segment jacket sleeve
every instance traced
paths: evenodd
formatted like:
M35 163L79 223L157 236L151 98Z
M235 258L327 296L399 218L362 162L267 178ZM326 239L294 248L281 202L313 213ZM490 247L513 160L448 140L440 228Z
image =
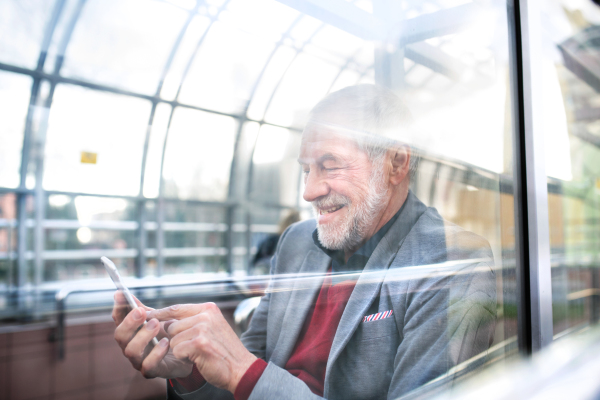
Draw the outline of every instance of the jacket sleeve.
M454 376L450 374L452 368L479 355L484 355L493 340L496 317L495 273L488 263L475 263L442 273L443 277L437 277L408 282L406 289L407 294L404 318L403 338L396 352L394 363L394 370L387 398L397 398L445 374L445 385L453 385Z

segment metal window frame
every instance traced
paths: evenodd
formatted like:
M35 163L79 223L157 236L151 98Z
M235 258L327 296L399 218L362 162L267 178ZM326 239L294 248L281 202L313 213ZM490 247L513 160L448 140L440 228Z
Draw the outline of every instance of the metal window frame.
M515 196L514 195L517 280L519 290L518 315L519 348L523 353L528 354L538 351L552 342L553 337L550 249L548 207L548 187L544 156L544 133L540 126L543 116L541 105L541 90L540 74L541 46L540 0L515 0L508 2L508 13L510 33L512 62L511 77L514 116L513 137Z

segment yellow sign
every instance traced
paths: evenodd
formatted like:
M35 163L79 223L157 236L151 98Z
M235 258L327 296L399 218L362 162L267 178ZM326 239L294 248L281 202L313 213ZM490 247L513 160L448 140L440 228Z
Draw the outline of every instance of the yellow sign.
M87 152L82 151L81 154L81 163L94 164L98 163L97 162L97 153Z

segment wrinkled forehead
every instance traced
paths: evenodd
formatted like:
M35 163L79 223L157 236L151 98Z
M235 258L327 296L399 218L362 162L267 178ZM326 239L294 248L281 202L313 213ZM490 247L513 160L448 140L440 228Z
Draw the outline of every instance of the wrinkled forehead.
M357 156L365 152L358 146L356 138L349 130L342 127L326 124L308 123L303 131L299 159L305 161L313 160L318 158L325 154L339 154L348 157L353 155Z

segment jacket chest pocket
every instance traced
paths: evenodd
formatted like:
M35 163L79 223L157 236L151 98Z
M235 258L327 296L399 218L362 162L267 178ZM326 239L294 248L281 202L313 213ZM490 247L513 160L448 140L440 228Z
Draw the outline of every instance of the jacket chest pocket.
M380 338L392 336L398 337L398 328L394 317L392 316L385 318L372 321L362 321L356 330L354 339L357 341L365 341Z
M334 365L329 393L331 399L357 400L386 398L394 369L394 360L399 344L399 336L395 318L390 317L383 319L360 323L352 337Z

